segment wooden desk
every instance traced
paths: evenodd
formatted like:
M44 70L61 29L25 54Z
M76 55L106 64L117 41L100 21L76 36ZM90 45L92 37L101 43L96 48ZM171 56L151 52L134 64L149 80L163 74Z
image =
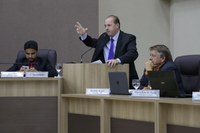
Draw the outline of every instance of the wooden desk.
M1 78L0 81L0 132L3 133L42 133L60 133L60 96L61 92L63 92L62 88L63 88L62 78Z
M109 88L109 85L108 72L118 71L122 71L127 73L127 78L129 75L129 65L127 64L120 64L118 65L114 68L110 68L105 64L90 64L85 63L87 64L63 64L63 70L64 88L64 93L67 94L71 94L84 93L86 92L86 88Z
M72 131L78 133L79 128L75 128L67 125L71 125L70 122L77 121L76 127L78 126L79 120L76 119L76 114L81 114L89 118L85 117L85 124L84 122L85 127L80 126L84 129L79 130L86 130L89 133L88 127L92 132L99 133L107 133L124 132L123 127L126 127L126 133L132 130L137 130L141 129L139 126L145 126L141 131L148 131L148 133L154 133L154 129L155 127L154 123L156 123L156 112L157 114L156 105L156 99L137 99L131 98L127 96L88 96L83 94L79 94L69 95L71 94L62 95L62 101L61 118L62 122L61 123L61 127L62 133L73 133L69 131ZM120 129L118 126L120 122L122 126ZM91 115L93 120L90 121ZM99 123L101 125L95 125ZM92 128L100 126L98 128ZM93 117L95 115L96 119ZM139 123L138 127L137 125Z
M191 98L170 98L166 98L164 99L160 99L158 103L158 132L163 133L200 133L200 102L198 101L192 101Z
M117 95L107 96L92 96L81 94L63 94L61 98L61 133L79 133L83 132L92 133L92 132L99 133L119 133L123 132L130 133L134 132L151 133L173 133L177 132L188 133L195 133L200 132L200 102L194 102L190 99L168 98L159 98L155 99L145 98L134 98L130 96L121 96Z

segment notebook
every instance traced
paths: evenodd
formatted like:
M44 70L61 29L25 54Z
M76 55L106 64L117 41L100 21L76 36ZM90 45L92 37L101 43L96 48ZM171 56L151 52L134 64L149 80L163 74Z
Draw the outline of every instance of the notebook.
M176 81L176 77L174 71L149 71L149 76L150 84L152 88L152 89L156 89L160 90L160 96L163 97L184 97L184 96L180 94L177 82Z
M126 72L109 72L108 74L109 78L110 88L110 94L126 95L127 95L131 94L129 92L128 82Z

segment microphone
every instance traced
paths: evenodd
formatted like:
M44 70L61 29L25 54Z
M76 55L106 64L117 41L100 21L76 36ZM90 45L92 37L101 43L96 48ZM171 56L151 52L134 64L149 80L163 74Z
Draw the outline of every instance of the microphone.
M92 49L93 49L92 46L91 48L87 50L82 54L81 55L80 63L83 63L83 56Z

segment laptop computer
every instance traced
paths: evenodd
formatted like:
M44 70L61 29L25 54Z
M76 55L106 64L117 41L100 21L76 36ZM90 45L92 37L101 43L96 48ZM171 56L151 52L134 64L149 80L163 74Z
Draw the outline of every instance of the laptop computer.
M152 89L156 89L160 90L160 96L163 97L185 97L181 94L180 93L177 82L176 81L176 77L174 71L149 71L149 76L150 84L152 88Z
M109 78L110 88L110 94L126 95L130 95L129 90L127 77L126 72L109 72L108 74Z

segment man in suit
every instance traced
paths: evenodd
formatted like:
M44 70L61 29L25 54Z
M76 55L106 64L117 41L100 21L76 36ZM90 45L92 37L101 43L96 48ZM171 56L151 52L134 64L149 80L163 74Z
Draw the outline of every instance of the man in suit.
M141 85L145 87L144 89L149 89L148 87L149 81L148 72L151 71L174 71L176 75L176 78L178 85L180 93L180 94L184 94L185 93L184 90L181 77L179 72L174 62L173 62L171 53L169 49L169 48L162 44L158 44L153 46L152 46L148 49L150 50L150 54L149 61L148 59L145 63L145 66L144 73L141 79L140 78Z
M87 33L88 28L84 28L78 21L75 26L77 32L80 36L80 38L83 42L87 46L95 48L95 50L92 58L92 62L96 61L100 61L103 63L107 63L108 66L112 68L116 66L118 64L123 64L128 63L129 65L129 79L130 83L129 86L132 87L131 82L132 79L138 79L138 76L136 71L134 61L138 58L138 54L136 46L136 37L133 35L124 32L120 30L120 22L118 17L113 15L109 15L105 20L105 25L104 23L105 29L105 33L101 34L98 39L90 37ZM114 54L113 56L111 55Z
M29 41L28 41L24 44L25 58L21 58L17 59L16 60L15 64L10 68L6 71L28 71L32 72L39 71L48 71L48 76L51 77L57 76L58 74L54 66L51 66L48 60L49 59L45 59L38 57L37 58L38 45L36 41L31 40Z

